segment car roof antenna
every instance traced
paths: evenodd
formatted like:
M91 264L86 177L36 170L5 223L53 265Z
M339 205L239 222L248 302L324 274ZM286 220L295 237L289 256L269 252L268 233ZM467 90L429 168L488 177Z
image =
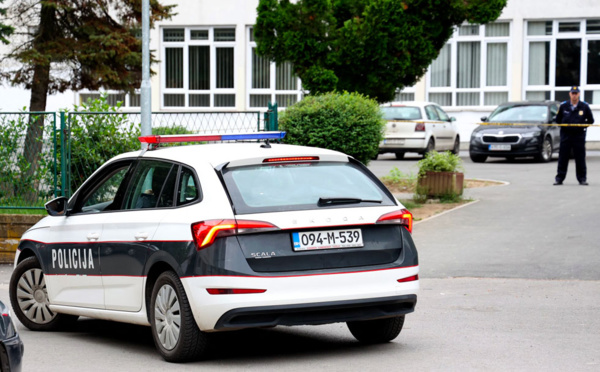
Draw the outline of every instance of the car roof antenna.
M269 141L268 137L266 140L265 138L265 143L260 146L262 148L271 148L271 146L269 142Z

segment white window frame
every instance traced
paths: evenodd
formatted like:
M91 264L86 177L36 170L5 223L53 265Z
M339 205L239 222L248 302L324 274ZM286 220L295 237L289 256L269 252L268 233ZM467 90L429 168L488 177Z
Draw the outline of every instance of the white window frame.
M132 101L131 93L114 90L107 90L91 91L86 89L76 92L76 101L78 106L84 103L83 97L81 96L88 95L97 95L106 94L110 96L113 95L118 95L123 94L125 98L121 107L121 109L140 110L141 104L137 106L131 106L131 99ZM141 94L139 90L135 89L134 94L139 95Z
M600 83L596 84L587 84L588 51L588 42L592 40L600 41L600 34L586 34L586 25L587 19L562 19L558 20L546 19L537 19L525 22L524 29L524 54L523 75L524 76L522 95L526 100L527 92L550 92L549 100L556 100L556 92L568 92L571 86L556 86L556 69L557 41L561 39L572 39L577 38L581 39L580 82L574 82L574 84L580 84L579 87L582 92L581 99L586 100L585 92L593 90L600 91ZM548 85L529 85L529 66L530 42L550 42L549 65L549 80ZM552 22L552 35L528 35L528 30L529 22ZM579 32L559 32L559 23L580 23ZM599 16L589 20L600 20Z
M251 95L270 95L270 102L272 103L276 102L276 95L296 95L296 102L299 102L303 97L304 92L303 92L300 78L297 78L296 86L296 90L276 90L276 63L272 62L270 64L270 73L269 88L252 88L252 73L253 69L252 52L255 47L256 49L256 42L251 39L253 26L248 26L246 34L247 51L246 60L246 107L253 109L263 108L264 107L251 106ZM278 108L285 108L288 106L280 106L278 102Z
M238 28L234 25L227 26L199 26L195 27L183 26L169 26L160 28L161 52L163 59L160 64L160 86L161 90L160 95L160 105L161 109L170 110L214 110L231 111L236 109L237 101L236 87L238 83L238 74L236 66L239 62L236 59L236 41L214 41L214 33L215 29L234 29L236 35L235 40L239 39ZM189 90L189 46L210 46L210 90ZM183 88L166 88L166 48L183 48ZM233 73L233 88L216 88L217 78L216 49L224 47L229 48L233 48L234 64ZM210 96L210 101L209 106L189 106L189 94L206 94ZM164 29L184 29L184 41L164 41ZM215 95L220 94L230 94L236 96L236 103L232 106L215 106ZM184 94L184 106L165 106L164 99L165 94ZM198 31L201 30L208 30L208 40L191 40L191 31Z
M459 35L459 28L456 28L452 37L446 44L450 46L451 50L450 65L450 86L446 87L431 87L431 70L427 71L426 98L427 101L432 101L429 97L431 93L442 93L451 94L451 107L456 107L467 108L495 107L495 104L489 105L485 105L485 93L506 93L508 100L512 100L510 86L512 67L511 37L514 33L513 22L501 20L495 23L508 23L509 36L485 36L485 29L486 25L474 25L466 24L463 26L472 26L479 27L479 31L478 35ZM480 42L480 87L476 88L458 88L458 43L463 42ZM489 86L487 83L487 50L488 44L497 44L505 42L507 51L506 72L506 85L502 86ZM457 101L457 97L458 93L479 93L479 102L477 105L463 106L458 106Z

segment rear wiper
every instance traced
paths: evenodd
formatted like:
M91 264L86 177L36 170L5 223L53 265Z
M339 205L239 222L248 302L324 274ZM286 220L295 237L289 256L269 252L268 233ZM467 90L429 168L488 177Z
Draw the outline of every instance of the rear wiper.
M382 200L367 200L358 198L342 197L321 197L318 202L318 206L325 206L337 204L347 204L367 202L368 203L382 203Z

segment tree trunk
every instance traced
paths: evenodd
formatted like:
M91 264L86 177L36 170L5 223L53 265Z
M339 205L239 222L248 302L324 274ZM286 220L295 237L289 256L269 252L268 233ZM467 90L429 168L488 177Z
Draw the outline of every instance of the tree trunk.
M42 112L46 110L47 97L50 80L50 70L51 56L44 54L44 45L54 37L55 27L55 9L42 4L39 30L33 42L33 48L45 56L34 66L34 71L31 88L31 96L30 100L29 111L34 112ZM27 164L29 165L24 174L21 175L25 192L23 196L26 201L33 203L37 200L39 181L35 178L38 168L42 153L44 124L44 115L30 115L29 122L24 144L23 155Z

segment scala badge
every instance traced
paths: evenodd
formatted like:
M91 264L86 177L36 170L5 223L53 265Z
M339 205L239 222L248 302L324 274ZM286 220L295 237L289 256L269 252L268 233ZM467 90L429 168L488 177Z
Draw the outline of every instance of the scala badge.
M251 256L256 259L270 258L277 255L276 254L275 252L253 252L252 251Z

